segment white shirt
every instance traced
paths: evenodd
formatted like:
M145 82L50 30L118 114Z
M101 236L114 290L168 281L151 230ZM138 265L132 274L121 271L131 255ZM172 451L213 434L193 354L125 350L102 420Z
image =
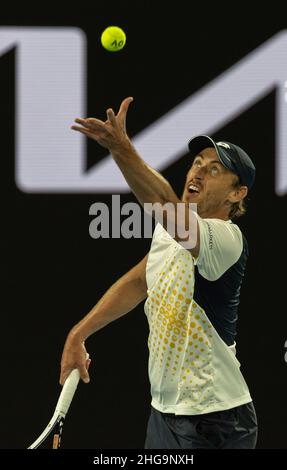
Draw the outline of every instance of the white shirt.
M202 307L195 302L193 296L195 284L194 267L197 262L201 275L211 280L220 277L240 256L242 249L242 238L240 230L235 224L217 219L202 219L198 217L200 228L200 253L195 261L191 254L171 237L160 224L156 226L146 267L146 277L148 289L148 297L145 303L145 308L150 330L148 342L149 350L149 375L151 386L152 406L162 412L186 415L200 414L232 408L251 401L249 391L240 371L240 365L231 349L224 343L211 323Z

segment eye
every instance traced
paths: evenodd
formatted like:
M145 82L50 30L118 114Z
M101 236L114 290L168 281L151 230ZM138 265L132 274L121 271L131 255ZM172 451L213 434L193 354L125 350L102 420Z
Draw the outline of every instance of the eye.
M219 170L217 166L214 166L210 168L210 172L212 176L216 176L219 172Z
M198 160L194 160L193 165L194 166L200 166L201 165L200 160L196 159Z

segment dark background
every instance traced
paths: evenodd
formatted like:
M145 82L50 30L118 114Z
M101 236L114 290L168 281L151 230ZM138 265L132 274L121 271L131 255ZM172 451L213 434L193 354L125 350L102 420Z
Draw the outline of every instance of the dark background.
M14 172L15 49L0 58L1 148L1 363L2 375L0 421L0 448L27 448L48 422L61 389L58 383L60 358L66 335L71 327L93 306L110 285L142 258L149 250L150 240L94 240L89 235L89 206L97 200L111 204L111 194L91 194L24 194L15 185ZM104 3L92 7L81 5L55 11L28 10L20 6L15 13L7 5L1 15L1 25L38 26L74 26L84 29L88 43L88 115L103 118L107 106L117 109L124 96L134 95L128 118L128 132L133 136L241 59L249 52L286 27L282 12L261 9L256 15L235 5L229 10L196 9L192 2L178 2L169 7L163 3L146 2ZM286 262L285 233L286 197L277 197L274 190L275 152L275 89L215 135L215 140L227 140L243 146L252 157L257 167L257 182L250 196L248 214L238 222L249 241L250 257L241 299L237 344L242 370L254 399L259 421L258 448L286 448L285 424L287 417L286 405L286 364L284 360L284 344L287 337L287 325L285 305ZM87 341L87 347L92 358L90 385L80 384L65 425L63 447L68 448L142 448L150 406L149 385L147 375L147 325L142 304L131 313L103 329ZM102 29L111 24L121 25L127 35L127 46L117 54L108 53L98 44ZM187 154L163 172L179 195L187 168ZM106 154L96 143L89 141L87 168L93 165ZM131 194L124 194L121 203L135 200ZM192 122L197 116L191 116L190 131L193 136Z

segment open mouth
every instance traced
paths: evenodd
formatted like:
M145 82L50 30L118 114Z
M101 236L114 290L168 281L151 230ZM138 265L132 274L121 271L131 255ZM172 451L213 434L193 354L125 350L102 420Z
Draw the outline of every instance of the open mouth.
M201 191L200 190L197 186L193 184L189 184L187 189L188 189L189 194L197 194Z

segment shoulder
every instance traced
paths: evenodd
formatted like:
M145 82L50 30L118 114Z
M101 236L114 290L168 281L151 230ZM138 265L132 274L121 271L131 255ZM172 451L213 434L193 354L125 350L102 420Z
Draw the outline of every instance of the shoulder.
M198 219L200 238L200 248L198 257L196 263L200 272L209 280L216 280L229 268L238 261L243 249L243 237L240 228L230 220L226 221L219 219L203 219L199 217Z
M238 242L242 245L242 239L243 241L242 233L239 227L230 220L224 221L226 220L211 218L207 218L205 219L198 217L198 221L200 233L200 236L208 236L209 248L212 249L213 244L216 240L218 243L227 242L234 243Z

